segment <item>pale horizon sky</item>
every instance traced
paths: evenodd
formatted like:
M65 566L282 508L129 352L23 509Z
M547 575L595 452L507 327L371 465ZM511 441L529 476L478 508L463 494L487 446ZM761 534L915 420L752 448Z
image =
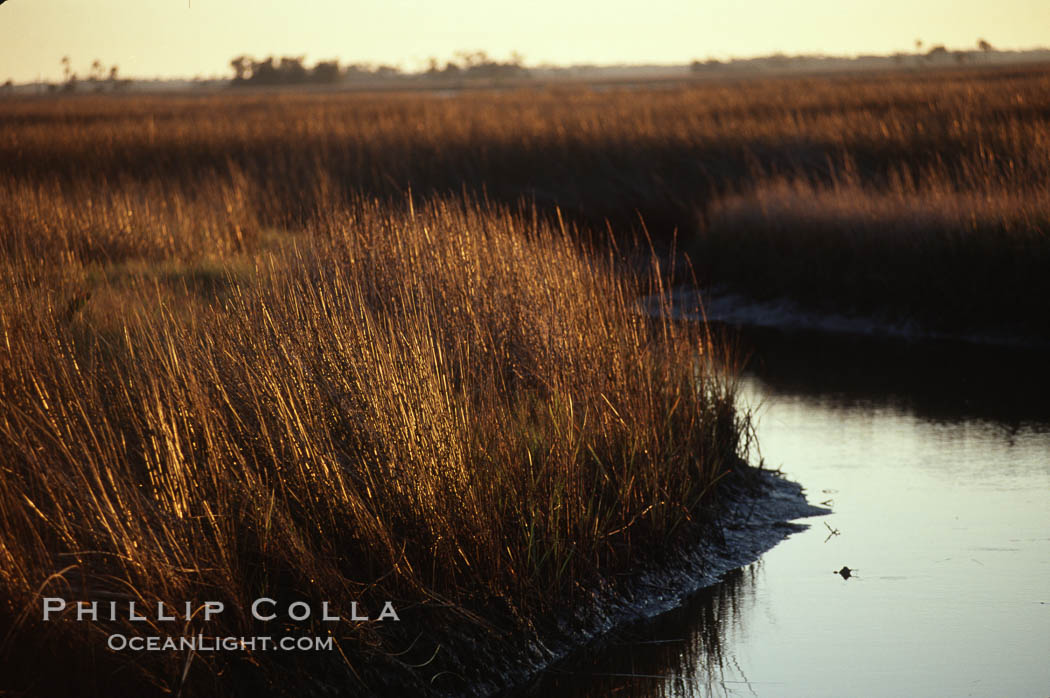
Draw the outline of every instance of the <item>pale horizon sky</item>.
M8 0L0 5L0 81L61 80L61 56L70 55L73 70L84 78L97 58L107 67L118 64L122 77L231 76L230 59L238 55L305 55L308 64L337 57L342 63L388 63L410 71L422 68L431 55L445 62L458 50L483 50L500 60L518 51L528 64L682 64L695 59L741 57L776 53L846 55L914 51L917 37L927 47L974 48L980 37L1005 50L1050 46L1050 3L1045 0L1004 0L994 3L972 0L798 0L792 4L777 0L653 0L643 3L614 0L534 0L527 2L467 0L304 0L299 3L235 0Z

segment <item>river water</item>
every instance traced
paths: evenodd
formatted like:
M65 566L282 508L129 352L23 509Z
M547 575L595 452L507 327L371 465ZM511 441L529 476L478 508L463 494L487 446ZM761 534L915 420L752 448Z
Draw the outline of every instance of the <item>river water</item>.
M744 400L756 410L758 438L765 463L805 486L810 502L830 505L833 514L805 520L809 529L793 535L752 564L661 617L620 630L572 656L539 678L529 693L546 698L596 696L1050 696L1050 410L1047 350L1018 350L945 343L878 342L766 331L749 333L740 343L752 355L741 386ZM849 566L849 579L835 572Z

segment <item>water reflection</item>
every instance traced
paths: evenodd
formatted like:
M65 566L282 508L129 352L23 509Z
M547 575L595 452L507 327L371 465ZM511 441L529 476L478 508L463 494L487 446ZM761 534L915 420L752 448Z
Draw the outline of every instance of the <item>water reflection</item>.
M964 345L861 341L767 331L749 333L740 340L753 353L742 386L748 402L759 407L758 436L765 462L805 485L811 502L827 502L835 511L766 553L762 560L651 623L637 625L571 659L541 679L527 695L558 696L843 696L1043 695L1050 684L1050 446L1050 389L1044 352Z
M515 695L523 697L557 695L569 698L579 696L613 695L634 698L712 696L731 695L741 673L738 664L722 639L732 636L753 604L755 586L760 563L729 572L722 583L694 594L681 607L651 620L620 629L574 655L570 660L552 668L532 685Z
M810 397L815 403L835 407L872 409L885 406L903 410L930 421L988 420L1016 429L1026 425L1044 425L1050 418L1050 367L1047 362L1050 349L1044 347L1022 348L945 341L918 343L905 341L752 328L743 331L730 328L735 344L745 356L747 373L761 380L767 396Z

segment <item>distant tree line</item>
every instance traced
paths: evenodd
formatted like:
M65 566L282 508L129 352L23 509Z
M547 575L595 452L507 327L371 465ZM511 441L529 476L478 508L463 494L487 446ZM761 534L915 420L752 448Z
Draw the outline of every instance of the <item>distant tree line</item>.
M120 91L126 89L131 83L131 79L120 79L119 74L119 69L117 65L112 65L107 69L99 59L94 60L86 79L81 79L73 69L69 55L61 57L60 63L63 68L64 82L59 85L49 83L47 87L48 91L53 92L61 91L66 92L74 92L85 89L96 92L111 91Z
M266 85L323 83L334 83L343 78L344 72L337 60L321 61L309 68L304 65L305 56L297 56L276 58L272 56L259 60L243 54L231 60L230 64L234 71L233 85Z
M832 66L843 67L877 63L890 60L897 65L906 65L911 59L919 66L952 62L960 65L976 62L979 56L989 59L996 50L988 41L982 38L976 42L977 50L951 50L941 43L924 50L924 42L920 39L915 40L915 53L911 54L898 52L890 56L864 55L853 58L846 58L818 55L803 55L791 56L781 53L753 58L735 59L724 62L713 58L705 61L694 60L690 66L692 72L699 75L723 71L727 69L738 70L752 69L767 70L809 69Z
M500 61L490 58L485 51L460 51L455 54L455 60L447 61L442 68L436 58L431 58L425 76L432 78L469 78L500 79L523 78L529 76L529 72L523 65L523 58L518 52L513 52L508 60Z
M236 86L267 85L328 84L346 81L388 80L406 76L398 67L389 65L353 64L342 66L338 60L321 61L310 67L306 65L304 56L267 57L261 60L243 54L229 61L234 73L232 84ZM483 51L460 51L442 66L436 58L430 58L428 68L421 74L427 78L446 79L503 79L528 77L529 71L522 65L523 57L515 51L508 60L501 61L491 58Z
M916 39L916 57L921 61L925 61L929 63L944 62L951 60L959 64L963 64L974 60L980 54L972 50L951 50L941 43L933 46L923 54L921 51L923 44L921 39ZM978 51L986 56L996 50L987 40L980 38L976 43ZM903 62L903 54L894 54L901 57L897 62Z

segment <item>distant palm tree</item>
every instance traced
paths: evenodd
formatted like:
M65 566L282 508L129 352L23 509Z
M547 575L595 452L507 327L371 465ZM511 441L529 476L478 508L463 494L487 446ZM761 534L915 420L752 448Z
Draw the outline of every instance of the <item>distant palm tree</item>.
M235 77L234 79L238 81L246 79L246 75L249 70L249 64L253 61L248 57L243 55L236 57L229 62L235 73Z
M70 56L63 56L60 62L62 65L64 70L65 82L63 89L70 92L75 91L77 82L77 77L76 73L72 72Z

